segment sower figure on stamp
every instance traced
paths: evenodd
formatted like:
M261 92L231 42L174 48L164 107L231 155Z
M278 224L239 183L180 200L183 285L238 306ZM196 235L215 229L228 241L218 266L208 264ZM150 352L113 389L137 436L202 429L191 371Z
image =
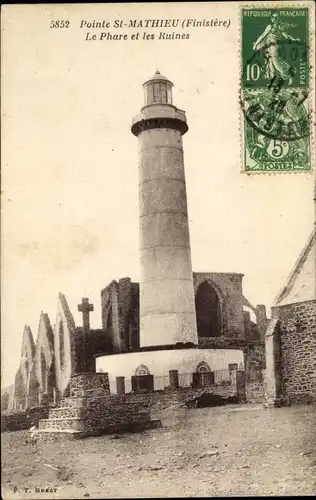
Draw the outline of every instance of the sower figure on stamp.
M267 79L272 80L278 78L278 77L290 84L295 73L295 69L281 57L279 47L283 40L286 40L294 42L299 42L299 39L293 37L286 32L285 29L294 26L280 21L276 12L271 17L271 24L269 24L253 45L253 50L258 51L263 51L266 59L266 70L265 75Z

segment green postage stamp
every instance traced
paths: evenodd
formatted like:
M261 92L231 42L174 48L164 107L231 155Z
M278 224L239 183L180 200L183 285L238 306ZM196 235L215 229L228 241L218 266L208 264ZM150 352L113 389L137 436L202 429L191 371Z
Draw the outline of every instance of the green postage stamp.
M307 7L250 7L244 6L241 10L241 87L240 102L242 110L243 132L243 168L245 172L268 172L307 171L311 170L310 142L309 87L310 83L309 44L309 11Z

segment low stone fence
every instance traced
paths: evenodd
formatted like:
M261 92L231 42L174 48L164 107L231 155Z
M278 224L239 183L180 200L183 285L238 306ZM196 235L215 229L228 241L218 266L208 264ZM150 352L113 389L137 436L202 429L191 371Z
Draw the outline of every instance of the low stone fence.
M179 383L179 373L175 370L171 370L169 374L169 385L163 389L155 391L152 387L152 378L147 375L139 377L141 380L134 385L136 390L126 393L124 377L117 377L116 382L116 393L110 392L110 385L107 373L84 373L72 376L70 383L70 396L65 403L66 406L77 405L79 398L84 398L80 405L85 406L87 401L86 398L92 399L105 398L110 406L118 404L122 402L139 404L146 407L157 404L169 406L174 403L181 402L197 393L201 389L223 397L237 396L241 402L245 400L245 375L243 370L235 370L233 374L226 375L227 379L216 381L216 378L210 376L214 372L204 373L197 373L203 377L198 377L191 386L182 387Z
M49 419L40 422L40 429L50 430L55 429L71 429L85 433L93 432L108 433L140 430L153 427L160 422L156 420L151 420L151 415L155 414L155 418L160 418L160 413L168 407L182 407L185 401L200 392L200 390L191 388L179 388L174 390L166 390L138 393L116 394L103 394L103 396L92 396L68 397L60 402L60 408L50 409ZM229 386L215 387L210 393L227 398L236 395L235 387Z
M156 376L152 374L134 375L130 378L121 376L116 377L116 381L112 379L109 383L109 392L112 394L120 394L148 392L157 392L162 390L193 389L217 390L218 387L228 386L235 387L237 373L243 372L243 370L238 370L237 364L233 364L227 369L212 371L199 371L191 373L179 373L178 370L170 370L169 375L161 376ZM107 373L100 373L96 374L106 377Z
M114 399L111 397L99 398L89 398L89 401L85 409L85 430L105 429L109 432L114 432L127 429L130 427L134 429L137 427L145 428L150 420L150 412L147 410L142 408L142 404L138 401L119 399Z
M135 393L117 394L113 394L106 396L102 396L102 399L106 400L108 405L111 406L119 403L123 404L128 403L134 403L139 405L143 408L149 408L158 404L161 409L171 406L184 403L185 399L197 394L200 390L187 387L188 388L179 388L175 390L166 389L158 391L150 391ZM71 397L60 401L60 405L64 408L75 408L87 406L91 398L87 397L73 398L75 397ZM221 386L204 389L217 395L224 397L236 396L236 386ZM92 399L99 400L98 396Z
M115 419L120 421L139 420L143 423L149 420L151 412L157 414L167 408L172 407L180 407L184 404L185 400L192 397L201 391L200 390L191 388L179 388L175 390L164 390L151 392L120 394L111 395L101 398L89 398L87 402L86 417L90 422L103 421L109 422L111 415L115 414ZM226 398L236 396L236 388L233 386L224 386L222 387L215 387L211 389L206 389L207 392Z
M1 432L22 430L29 429L34 426L38 427L40 418L41 419L47 418L49 414L49 409L46 405L45 407L34 407L24 410L7 410L1 411Z
M192 397L199 392L199 389L195 389L187 387L185 388L180 388L173 390L164 389L166 390L142 393L131 393L123 395L111 395L111 398L124 397L126 401L134 402L139 404L143 407L151 408L157 410L161 410L173 406L181 406L186 399ZM224 397L230 397L236 395L236 386L223 386L221 387L217 387L205 388L205 390L214 394Z
M29 423L27 417L26 411L22 410L5 410L1 412L1 432L9 431L13 431L27 429L29 428Z

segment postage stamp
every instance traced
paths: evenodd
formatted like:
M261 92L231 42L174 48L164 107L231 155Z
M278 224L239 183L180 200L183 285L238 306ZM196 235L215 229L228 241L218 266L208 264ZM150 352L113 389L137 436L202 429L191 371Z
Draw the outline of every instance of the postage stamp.
M240 102L243 115L243 168L245 172L280 172L307 171L311 170L310 145L309 103L310 79L309 50L309 11L307 7L257 8L244 6L241 10L241 62L242 66Z

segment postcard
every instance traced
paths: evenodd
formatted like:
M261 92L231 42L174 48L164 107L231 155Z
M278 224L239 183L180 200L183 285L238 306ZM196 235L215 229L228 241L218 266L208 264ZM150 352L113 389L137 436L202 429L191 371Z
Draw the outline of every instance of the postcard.
M5 500L32 499L202 497L315 495L316 434L316 396L315 69L315 2L293 0L264 2L138 3L2 5L1 55L2 137L2 288L1 386L2 494Z

